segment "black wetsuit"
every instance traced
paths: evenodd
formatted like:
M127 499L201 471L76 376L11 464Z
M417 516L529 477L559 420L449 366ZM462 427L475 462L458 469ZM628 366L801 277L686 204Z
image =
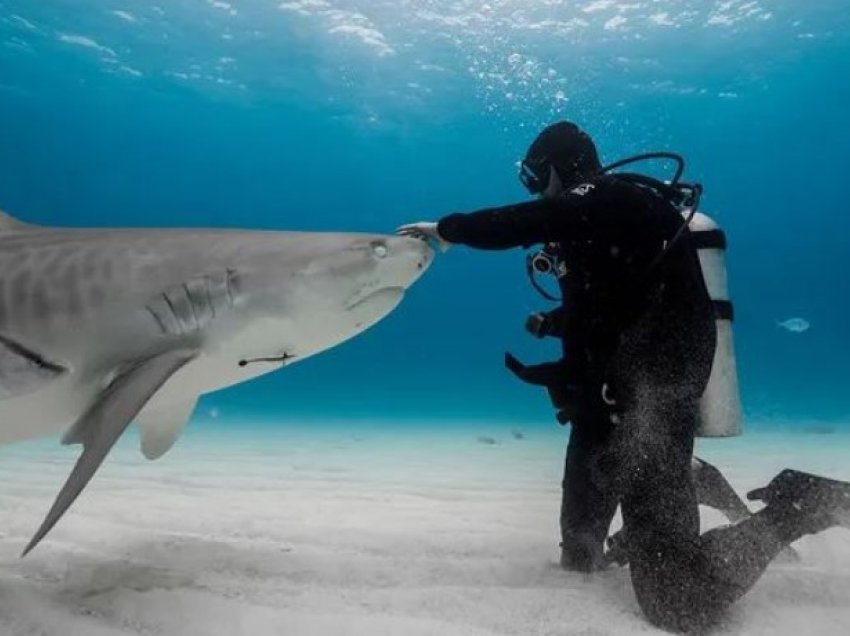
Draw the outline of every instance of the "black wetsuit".
M552 317L552 330L563 342L563 357L556 372L560 383L570 386L573 404L559 404L571 412L572 429L565 464L561 518L562 545L569 567L590 571L601 564L603 545L620 497L614 478L617 458L612 455L611 409L602 401L602 387L606 382L619 403L625 404L638 389L638 380L645 386L682 385L688 399L700 396L707 380L715 330L710 303L696 258L686 235L655 268L651 268L666 243L680 228L683 218L656 194L610 175L593 180L556 200L544 199L466 215L452 215L440 220L438 231L447 240L485 249L500 249L544 242L555 243L566 270L559 280L564 303ZM659 319L637 321L648 312ZM557 403L558 385L549 388Z
M545 199L466 214L452 214L440 220L437 231L448 241L482 249L505 249L542 243L558 243L568 271L560 280L565 302L563 309L563 381L579 382L583 387L567 454L562 529L569 546L590 546L585 557L591 559L606 534L618 500L622 505L632 580L640 605L653 623L676 630L705 626L755 582L769 562L793 537L773 534L769 523L761 514L733 526L699 535L699 514L691 470L698 401L708 381L716 340L713 310L689 233L685 232L659 263L655 261L683 223L680 214L654 193L615 176L599 176L558 199ZM611 424L610 412L599 399L603 382L608 384L615 398L618 424Z

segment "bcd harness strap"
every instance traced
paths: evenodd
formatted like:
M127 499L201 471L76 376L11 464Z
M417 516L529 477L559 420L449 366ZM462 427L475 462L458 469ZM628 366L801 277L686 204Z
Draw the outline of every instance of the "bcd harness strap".
M691 232L691 237L694 248L698 250L709 249L725 250L727 246L726 234L721 229L713 229L711 230L697 230ZM717 320L723 320L734 321L734 308L732 302L728 300L712 300L714 315Z
M726 250L727 246L727 242L725 234L721 229L714 229L710 230L691 230L692 243L696 249L713 249Z
M713 307L715 318L718 320L727 320L731 322L734 321L734 308L732 302L728 300L712 300Z

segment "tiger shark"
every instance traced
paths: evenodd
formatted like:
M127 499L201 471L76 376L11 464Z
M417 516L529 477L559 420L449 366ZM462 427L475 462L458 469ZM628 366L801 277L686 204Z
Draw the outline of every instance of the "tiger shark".
M82 452L40 527L22 553L23 557L44 538L83 490L123 432L134 421L140 428L141 450L149 460L163 456L178 439L200 395L256 377L338 345L379 321L397 306L406 291L430 265L434 254L427 243L417 238L351 233L320 233L208 229L84 229L27 225L0 211L0 444L60 433L64 444L82 444Z

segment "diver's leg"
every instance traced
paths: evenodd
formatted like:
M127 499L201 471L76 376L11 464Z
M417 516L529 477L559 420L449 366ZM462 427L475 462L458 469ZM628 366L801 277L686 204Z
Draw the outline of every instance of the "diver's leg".
M611 424L608 411L601 402L597 404L583 405L574 418L565 462L560 523L562 539L561 566L566 569L589 572L604 567L603 546L618 504L618 496L614 488L612 456L608 445L611 434Z
M645 399L638 407L626 409L622 426L618 428L618 448L620 452L623 486L622 512L627 533L628 551L632 582L639 604L652 623L670 629L687 628L694 612L698 611L693 592L699 581L692 571L693 557L699 554L699 513L695 487L691 475L691 462L695 424L695 410L690 405Z
M850 518L850 485L792 471L784 471L766 488L753 494L769 502L766 508L735 525L714 529L700 536L696 494L690 474L695 411L685 402L666 404L658 402L643 405L627 414L624 421L621 458L624 463L626 484L622 504L625 523L629 530L628 541L632 581L639 604L653 624L669 629L683 631L705 628L713 624L727 607L750 589L781 550L805 534L819 531L836 523L836 511L847 510Z
M740 498L731 485L717 468L700 458L692 457L692 474L699 504L713 508L722 512L730 522L737 523L752 516L752 512L744 501ZM785 562L795 562L800 560L799 555L793 547L788 546L777 556Z
M737 522L749 517L751 512L744 501L737 494L729 483L718 469L704 460L693 456L691 460L691 475L698 504L716 509L722 513L732 522ZM607 539L608 550L606 554L606 561L623 566L628 563L627 542L625 528Z

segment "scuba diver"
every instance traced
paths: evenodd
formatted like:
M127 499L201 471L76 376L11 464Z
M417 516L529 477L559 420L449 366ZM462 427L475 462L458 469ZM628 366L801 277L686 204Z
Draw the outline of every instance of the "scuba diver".
M712 301L689 224L694 218L701 188L680 183L683 161L669 184L638 174L611 173L629 160L602 167L592 139L569 121L545 127L531 145L520 168L520 179L537 200L401 226L396 232L430 241L445 249L455 243L492 251L543 244L550 253L564 301L552 323L562 343L562 358L556 362L527 366L506 353L506 366L524 380L547 387L563 421L572 421L564 485L563 551L567 566L588 570L598 566L604 540L618 502L622 507L625 535L623 545L636 597L648 620L660 627L681 632L714 625L726 608L752 587L773 559L800 537L838 525L850 526L850 484L787 469L747 497L766 503L763 509L735 523L700 534L697 486L692 476L693 444L701 425L701 398L707 393L716 357L722 305Z
M611 564L625 565L628 561L624 529L604 540L608 550L603 553L603 540L615 512L609 507L593 507L598 488L587 488L591 467L586 463L593 449L584 449L589 437L576 432L574 426L565 464L560 519L562 536L560 566L567 570L590 571L606 567ZM704 460L694 456L691 461L691 475L698 504L718 510L733 524L750 516L750 510L718 468ZM556 418L562 425L574 419L576 410L559 390L558 373L561 363L543 363L533 367L524 365L508 354L509 367L524 381L546 387L553 405L558 410ZM526 321L526 330L536 338L553 337L558 338L563 331L563 305L552 311L532 313ZM554 273L557 269L542 251L528 257L529 273L533 277L533 272ZM800 558L792 547L785 550L785 561L795 561ZM607 432L611 420L603 417L594 425ZM730 436L738 432L738 427L727 425L723 436ZM535 287L549 300L556 299L536 283ZM581 425L588 426L587 420L579 419ZM554 253L555 247L550 246L549 250ZM713 436L720 435L716 429Z

